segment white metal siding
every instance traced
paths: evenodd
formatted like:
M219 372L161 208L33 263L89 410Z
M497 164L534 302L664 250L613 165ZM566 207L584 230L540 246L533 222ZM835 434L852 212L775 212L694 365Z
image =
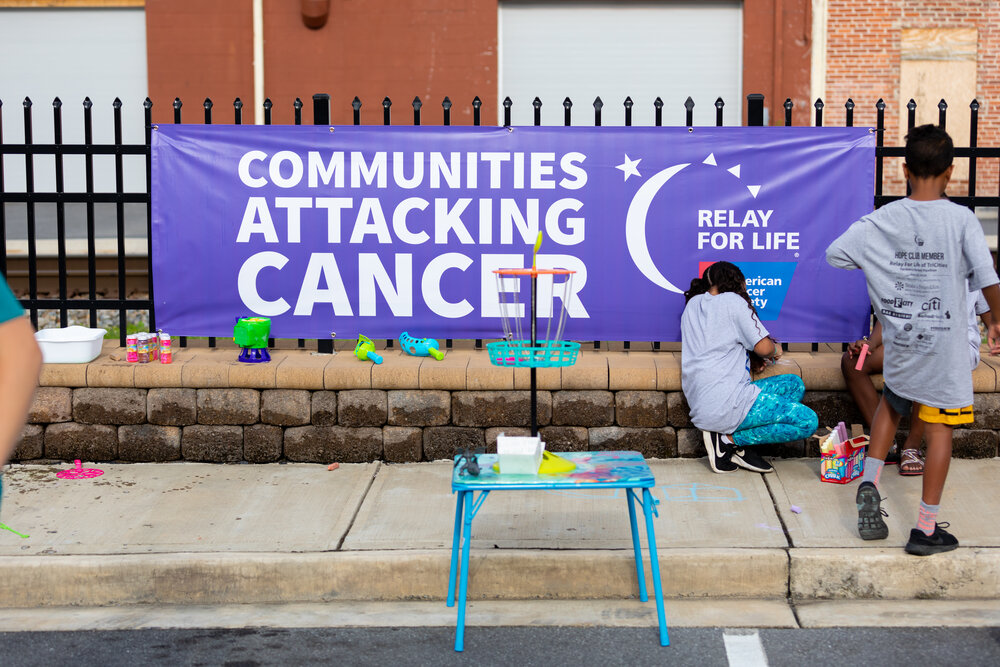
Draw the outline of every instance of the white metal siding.
M499 99L509 96L514 101L512 120L513 125L533 124L532 100L537 96L542 100L542 124L562 125L564 117L563 99L572 99L573 125L593 125L593 101L599 95L604 103L602 125L624 125L624 98L632 96L634 125L654 125L654 99L663 99L663 125L684 125L685 117L684 102L690 95L695 102L694 119L695 125L715 125L715 100L720 97L725 101L724 124L737 125L741 122L742 3L737 0L689 2L590 2L586 1L536 2L501 0L499 7ZM497 111L500 124L503 119L502 108Z
M24 143L23 102L26 96L32 100L33 141L37 143L53 143L53 99L58 96L62 103L63 143L83 143L83 100L89 96L93 104L93 139L95 143L113 143L113 101L117 96L123 103L123 139L125 143L144 143L143 102L148 95L145 19L143 8L87 9L44 8L40 9L0 9L0 99L3 103L3 138L5 143ZM113 156L97 156L95 160L95 190L105 192L115 191ZM145 191L145 173L142 156L125 157L125 191ZM53 156L35 157L35 191L55 191ZM10 191L24 191L24 159L20 156L5 156L5 188ZM64 158L66 191L84 191L83 156L68 156Z

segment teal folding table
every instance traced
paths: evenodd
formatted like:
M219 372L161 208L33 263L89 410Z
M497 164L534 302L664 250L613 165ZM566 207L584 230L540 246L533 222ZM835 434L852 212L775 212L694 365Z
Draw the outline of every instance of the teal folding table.
M491 491L591 489L625 489L639 589L640 601L648 601L636 515L635 502L641 504L645 520L661 645L668 646L669 640L663 605L662 588L652 519L657 513L657 502L649 490L656 484L651 470L640 453L632 451L559 453L562 457L576 464L576 468L571 472L549 475L517 475L496 473L491 466L498 461L495 454L479 454L480 475L472 476L457 464L461 457L457 457L452 479L452 490L457 496L447 607L455 606L456 578L458 583L458 609L455 650L463 651L472 521ZM461 568L458 562L461 541Z

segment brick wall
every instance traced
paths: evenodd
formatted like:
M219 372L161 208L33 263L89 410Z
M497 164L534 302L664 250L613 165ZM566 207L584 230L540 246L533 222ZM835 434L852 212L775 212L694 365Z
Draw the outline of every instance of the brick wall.
M976 28L978 35L976 54L976 98L980 102L978 144L984 146L1000 146L1000 4L992 0L939 0L915 2L908 0L828 0L827 66L826 70L824 124L843 125L845 118L844 102L851 97L856 104L854 119L856 125L874 125L876 118L875 104L880 97L886 102L886 145L897 145L901 126L905 128L906 117L899 117L900 98L901 38L903 29L926 28ZM985 160L977 163L977 195L996 195L998 187L998 160ZM905 190L898 158L886 162L886 194L903 194ZM950 100L948 114L968 114L970 99ZM954 194L967 194L967 181L958 181L948 188ZM955 136L956 146L968 146L968 136Z
M150 462L182 460L227 463L312 462L316 463L385 461L405 462L447 459L463 446L495 448L497 434L526 435L530 416L529 391L479 391L351 389L339 391L295 389L209 388L62 387L44 386L39 389L20 443L12 457L14 461L63 460ZM538 391L537 401L539 430L550 451L636 450L651 458L704 457L701 434L688 420L689 409L681 391L593 390ZM976 428L955 430L955 456L987 459L997 455L1000 423L1000 393L976 394ZM861 421L848 393L840 391L807 391L804 402L818 412L820 425ZM776 456L818 456L815 440L759 448L763 454Z

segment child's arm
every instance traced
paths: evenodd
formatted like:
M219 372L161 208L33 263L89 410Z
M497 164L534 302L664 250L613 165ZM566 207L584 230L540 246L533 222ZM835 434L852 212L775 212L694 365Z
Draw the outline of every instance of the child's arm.
M861 349L864 344L869 345L869 350L873 350L882 345L882 327L880 322L876 317L875 323L869 336L849 344L847 350L850 356L854 357L860 354Z
M1000 353L1000 285L995 284L982 288L983 295L990 307L991 321L988 328L987 338L990 348L990 353L993 355Z
M42 366L42 356L34 337L34 331L27 317L21 316L0 323L0 385L3 389L3 399L0 403L0 465L5 464L20 439L23 426L34 396Z
M780 346L776 344L771 336L766 336L755 344L753 352L762 358L766 359L775 360L781 356L782 351Z
M873 328L868 340L869 348L874 349L883 345L883 332L881 322L876 318Z

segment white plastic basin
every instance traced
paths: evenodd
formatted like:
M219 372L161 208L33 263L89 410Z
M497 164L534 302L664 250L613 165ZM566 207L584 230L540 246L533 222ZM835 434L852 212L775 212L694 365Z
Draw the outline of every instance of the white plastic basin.
M98 357L101 351L106 330L102 328L89 328L75 325L63 328L49 328L35 332L35 338L38 343L42 353L44 363L87 363Z
M522 474L533 475L537 474L541 462L544 445L541 441L539 436L507 436L501 433L497 438L497 446L499 469L501 474Z

